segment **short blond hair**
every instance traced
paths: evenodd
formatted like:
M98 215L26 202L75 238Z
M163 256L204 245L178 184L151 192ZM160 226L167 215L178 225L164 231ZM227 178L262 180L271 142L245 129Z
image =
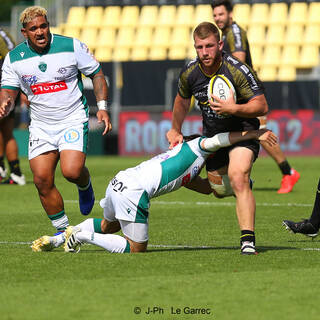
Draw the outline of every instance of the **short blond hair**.
M20 22L25 28L26 24L33 20L35 18L40 16L44 16L47 20L47 11L45 8L38 6L30 6L32 7L28 7L21 13L20 18Z
M195 40L195 36L199 37L200 39L204 39L213 34L217 40L218 41L220 41L221 37L220 36L220 31L216 25L210 22L202 22L194 29L193 33L193 37Z

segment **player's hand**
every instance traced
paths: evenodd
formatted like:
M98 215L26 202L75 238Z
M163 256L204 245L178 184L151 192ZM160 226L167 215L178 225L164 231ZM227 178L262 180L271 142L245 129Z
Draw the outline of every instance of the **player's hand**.
M234 114L237 110L237 105L232 91L230 88L230 93L228 98L226 99L225 100L213 95L214 94L211 95L212 99L209 100L210 107L216 114L221 115L230 115Z
M109 116L107 112L108 111L102 110L98 110L97 115L98 123L102 123L103 122L105 126L105 128L102 134L103 135L105 135L106 134L112 130L112 125L110 121Z
M269 145L270 146L275 146L273 145L277 144L278 140L277 136L270 130L266 129L261 129L257 130L257 139L263 144L265 143Z
M3 100L0 105L0 119L5 117L9 114L13 107L13 100L11 96L9 96Z
M178 144L183 142L183 135L181 133L174 129L170 129L167 133L166 136L169 143L170 143L169 148L170 150Z

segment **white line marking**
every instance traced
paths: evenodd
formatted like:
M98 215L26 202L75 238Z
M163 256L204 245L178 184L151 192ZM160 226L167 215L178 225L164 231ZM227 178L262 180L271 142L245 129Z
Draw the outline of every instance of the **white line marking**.
M172 245L154 244L149 244L148 247L152 248L181 249L218 249L216 248L223 249L237 249L240 247L232 246L225 247L217 246L219 247L211 246L201 246L181 245ZM33 243L31 242L21 242L23 241L16 242L4 241L0 241L0 245L30 245ZM293 249L305 251L320 251L320 248L287 248L291 250ZM270 249L270 247L267 247L259 246L256 248L261 249ZM91 244L87 244L85 245L89 245Z
M235 206L235 202L225 202L219 201L213 202L215 201L209 202L196 202L174 201L164 201L154 200L156 201L152 201L151 200L152 204L161 205L172 205L191 206L195 205L204 206ZM297 203L270 203L264 202L262 203L256 203L256 206L271 207L311 207L312 205L313 204ZM74 203L78 204L78 200L64 200L65 203ZM99 200L94 202L99 203Z

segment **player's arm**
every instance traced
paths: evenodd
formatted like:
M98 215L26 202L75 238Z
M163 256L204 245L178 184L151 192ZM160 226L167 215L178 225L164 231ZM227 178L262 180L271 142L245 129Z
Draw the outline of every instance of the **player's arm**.
M187 99L181 97L180 94L177 94L174 104L172 118L172 127L167 133L167 140L168 140L170 144L169 148L172 149L176 144L181 143L182 143L183 139L183 137L181 131L182 125L185 118L189 110L191 98L187 98Z
M9 114L13 109L15 105L14 102L16 98L19 91L19 90L6 89L2 88L0 92L0 119L3 118Z
M105 128L102 134L104 135L108 132L111 131L112 127L107 110L107 101L108 89L106 81L103 73L101 69L98 72L91 77L93 84L93 88L94 92L97 102L98 110L96 115L99 123L104 121L105 127Z
M253 118L265 115L268 111L268 104L264 94L259 95L252 98L246 103L242 104L237 104L234 99L232 91L230 89L230 93L229 97L225 100L220 99L212 94L212 99L210 99L209 102L211 109L215 111L218 115L226 114L235 116L240 117L249 118Z
M237 132L228 132L216 134L215 136L201 140L201 146L204 150L212 152L216 151L222 147L226 147L239 142L247 140L252 140L252 139L261 141L265 141L267 143L271 146L275 145L277 142L277 136L271 131L267 129L261 129L257 130Z

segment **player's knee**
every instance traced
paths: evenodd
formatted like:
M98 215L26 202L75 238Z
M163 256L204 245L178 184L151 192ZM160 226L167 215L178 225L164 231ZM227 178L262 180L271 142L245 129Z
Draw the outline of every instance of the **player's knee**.
M248 177L245 175L240 174L236 174L233 176L231 175L230 185L232 186L232 190L233 189L235 194L237 194L237 193L250 188L249 177Z
M229 178L227 174L223 174L225 175L211 175L209 178L209 182L214 195L218 198L223 198L229 196L233 196L234 192L231 186Z
M121 227L119 221L109 221L105 219L103 219L101 223L101 231L105 234L112 234L117 232L121 230Z
M129 241L130 247L130 253L139 253L146 252L147 248L148 241L140 243L133 241L129 239L126 239Z
M66 167L62 169L62 173L65 178L69 181L74 183L78 181L80 177L82 171L76 168L68 167Z

